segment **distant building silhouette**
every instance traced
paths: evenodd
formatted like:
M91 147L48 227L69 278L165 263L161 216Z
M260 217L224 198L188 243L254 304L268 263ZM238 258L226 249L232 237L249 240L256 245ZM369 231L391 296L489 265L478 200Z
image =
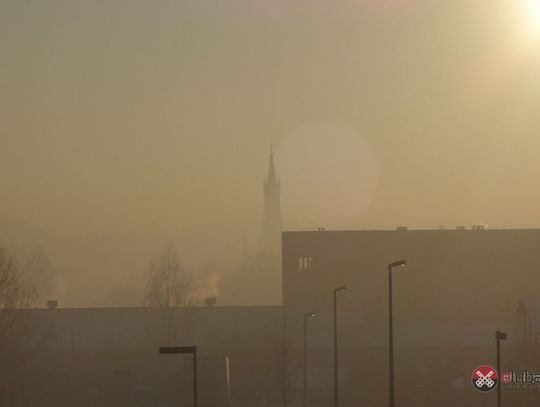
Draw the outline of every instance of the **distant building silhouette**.
M261 250L274 253L280 253L282 223L280 203L280 182L276 175L273 150L271 147L270 158L267 177L264 182L264 211L261 235Z
M280 204L280 182L276 174L273 152L271 148L268 171L264 181L264 210L261 227L259 231L259 241L250 245L249 234L244 230L241 256L242 261L238 268L222 278L219 285L220 289L219 305L235 306L256 305L280 305L282 301L281 262L281 240L282 222Z
M340 299L343 312L360 312L365 323L380 323L385 320L387 295L387 266L394 259L407 259L407 267L396 275L394 293L399 300L399 314L401 323L423 323L442 324L456 321L476 323L488 322L490 318L498 320L514 314L515 305L522 297L537 297L540 283L537 254L540 243L540 229L500 230L481 228L464 229L459 226L457 230L415 230L400 228L396 230L300 231L283 232L283 302L286 309L307 312L328 313L332 311L332 288L347 285L347 295Z
M49 346L36 353L29 346L17 352L26 364L8 370L0 363L0 406L38 406L42 407L101 406L191 405L192 366L189 357L184 363L158 355L158 346L196 344L201 351L198 370L201 394L200 407L299 406L302 402L301 370L304 333L309 332L306 387L309 407L331 406L333 395L332 327L334 322L332 290L346 283L347 291L339 298L337 323L342 357L339 363L342 407L357 405L383 406L388 401L386 373L388 321L388 264L396 259L407 259L407 266L394 274L397 365L400 406L429 407L483 406L488 398L464 384L479 361L493 361L496 329L509 333L502 360L509 370L536 372L540 364L540 310L538 260L540 229L522 230L387 230L333 231L321 228L315 231L283 232L283 282L274 278L278 256L259 253L227 283L230 296L259 306L223 306L223 301L208 298L205 306L158 308L35 309L22 311L46 329ZM533 385L505 392L506 406L538 407L538 389ZM269 292L275 291L283 287L283 305L261 306ZM318 313L305 332L306 312Z

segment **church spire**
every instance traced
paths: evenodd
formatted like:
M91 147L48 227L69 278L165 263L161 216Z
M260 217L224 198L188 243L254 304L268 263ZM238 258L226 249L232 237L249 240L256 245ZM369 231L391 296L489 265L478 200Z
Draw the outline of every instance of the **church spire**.
M264 212L262 228L262 249L268 252L279 253L281 245L281 231L282 225L280 205L280 183L276 175L274 160L273 146L271 146L270 153L270 158L267 177L264 183Z
M268 170L267 178L266 182L271 182L276 183L278 182L275 169L274 160L273 146L271 143L270 148L270 160Z

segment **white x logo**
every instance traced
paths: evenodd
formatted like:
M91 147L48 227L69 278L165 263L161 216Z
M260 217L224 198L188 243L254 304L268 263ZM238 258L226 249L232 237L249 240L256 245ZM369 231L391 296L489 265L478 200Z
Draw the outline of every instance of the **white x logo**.
M483 375L480 371L479 369L475 372L478 377L479 377L475 382L476 386L480 388L485 386L486 385L490 388L494 387L495 382L491 378L494 374L495 373L492 369L487 375Z

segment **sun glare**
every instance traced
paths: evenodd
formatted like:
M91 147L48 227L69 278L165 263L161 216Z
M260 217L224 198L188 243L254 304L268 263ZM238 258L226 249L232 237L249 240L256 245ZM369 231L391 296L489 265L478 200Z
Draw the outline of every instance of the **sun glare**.
M540 0L533 0L532 3L531 8L532 18L538 27L539 25L540 27Z
M529 22L529 29L535 33L540 35L540 0L525 0L525 10L526 16Z

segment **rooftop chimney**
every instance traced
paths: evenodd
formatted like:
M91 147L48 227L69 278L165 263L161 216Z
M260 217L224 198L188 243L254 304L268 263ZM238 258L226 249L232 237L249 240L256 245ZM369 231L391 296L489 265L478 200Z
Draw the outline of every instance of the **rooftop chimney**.
M56 309L58 305L58 301L56 300L47 300L46 304L49 310L50 309Z

